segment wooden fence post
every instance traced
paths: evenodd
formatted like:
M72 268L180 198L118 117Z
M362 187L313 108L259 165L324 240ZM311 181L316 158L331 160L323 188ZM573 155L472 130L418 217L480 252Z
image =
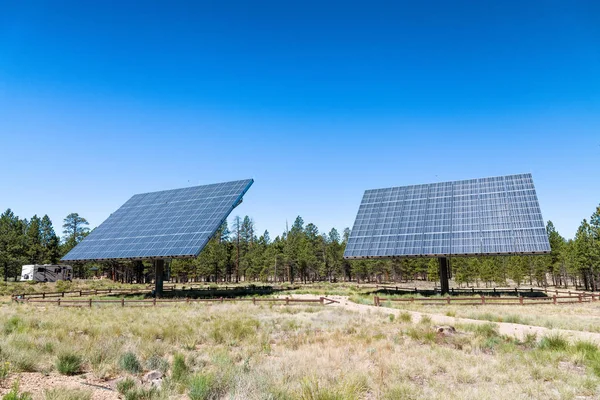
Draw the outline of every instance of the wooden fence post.
M519 299L521 305L523 305L524 304L523 300L523 296L520 296Z
M374 306L378 306L378 298L376 294L374 297Z
M45 299L45 292L42 293L42 298Z
M224 301L223 297L220 297L220 302L223 303Z
M254 296L253 298L252 301L253 299L253 304L256 305L256 299Z
M415 299L416 298L412 297L410 299L411 303L414 303Z
M581 303L582 303L582 296L580 293L578 296L578 302Z
M481 302L483 306L485 303L485 299L484 295L481 295Z
M121 302L122 307L126 306L125 305L125 299L123 298L122 297Z
M557 304L557 296L555 295L553 295L553 304Z
M450 296L447 296L447 304L450 304L451 298Z
M65 297L65 293L64 290L62 293L62 297Z
M321 305L324 305L324 297L320 297L320 301Z
M89 306L91 309L92 305L92 298L90 298L89 301Z
M57 304L59 307L61 303L61 299L59 297L57 300Z
M289 305L289 297L286 297L285 301L286 299L286 305Z

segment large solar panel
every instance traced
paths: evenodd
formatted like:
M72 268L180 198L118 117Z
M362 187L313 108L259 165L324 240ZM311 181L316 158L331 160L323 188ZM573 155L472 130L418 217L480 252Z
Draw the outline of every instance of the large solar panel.
M98 227L64 257L64 261L104 260L113 259L140 259L190 257L197 256L231 212L241 201L243 196L252 184L253 179L244 180L135 195Z
M365 191L344 255L344 258L442 256L459 255L510 254L541 254L551 252L531 173L507 176L380 189Z

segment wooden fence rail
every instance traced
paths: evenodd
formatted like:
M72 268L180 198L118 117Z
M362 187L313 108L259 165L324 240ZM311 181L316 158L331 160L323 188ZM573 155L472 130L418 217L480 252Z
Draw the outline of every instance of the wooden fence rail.
M451 304L460 305L507 305L518 304L522 305L545 304L558 304L581 303L600 301L600 294L590 293L576 293L568 292L568 295L561 296L555 295L547 297L541 297L531 298L520 296L515 298L509 297L486 296L472 297L451 297L451 296L435 298L429 298L425 297L419 298L412 297L400 298L385 298L374 295L374 306L381 306L381 302L397 302L416 303L426 305L447 305Z
M600 292L594 292L578 290L550 289L547 287L500 287L482 288L471 287L467 288L449 288L450 294L485 293L499 295L503 293L515 293L515 295L519 295L521 293L543 293L547 295L553 294L555 295L566 294L570 295L580 293L590 295L594 294L596 297L600 296ZM439 293L441 288L436 287L427 289L427 288L420 289L416 287L404 287L398 286L376 285L377 289L391 292L406 293L411 293L428 292Z
M116 304L123 307L128 306L156 306L161 304L184 303L188 304L193 303L214 303L237 302L252 302L253 304L262 303L270 303L290 305L295 304L315 304L326 305L338 302L324 297L317 299L300 299L287 297L283 298L224 298L224 297L205 299L178 298L172 299L123 299L106 300L98 299L73 300L60 298L55 299L41 299L35 298L15 300L20 303L51 305L66 307L92 307L93 305L112 304Z
M13 295L12 299L40 298L42 299L60 297L74 297L120 294L144 294L151 293L152 288L117 288L113 289L98 289L56 292L28 293ZM286 286L281 286L277 287L269 286L225 286L211 287L207 286L201 287L183 286L179 289L174 285L164 285L163 291L187 290L202 291L250 291L287 290L292 290L296 287Z

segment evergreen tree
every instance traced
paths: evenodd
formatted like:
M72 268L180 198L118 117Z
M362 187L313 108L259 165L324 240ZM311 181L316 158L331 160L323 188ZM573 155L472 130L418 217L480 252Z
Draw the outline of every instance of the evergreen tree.
M43 263L44 259L44 249L42 243L41 226L41 221L37 215L34 215L29 222L26 232L26 251L28 263L33 264L39 264Z

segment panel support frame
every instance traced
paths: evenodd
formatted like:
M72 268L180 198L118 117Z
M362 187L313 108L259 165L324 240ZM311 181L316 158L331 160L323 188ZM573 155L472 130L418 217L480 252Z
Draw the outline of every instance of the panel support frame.
M439 266L440 286L442 295L449 294L449 281L448 260L446 257L438 257Z
M163 291L164 269L165 263L164 259L157 259L153 261L155 273L155 286L154 293L155 297L161 297Z

